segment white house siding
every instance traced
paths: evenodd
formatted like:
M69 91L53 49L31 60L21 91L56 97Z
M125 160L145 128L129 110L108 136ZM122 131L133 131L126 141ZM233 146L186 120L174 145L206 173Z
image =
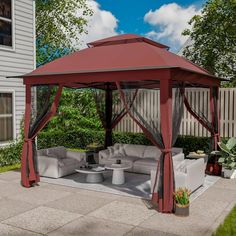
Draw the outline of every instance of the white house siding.
M31 71L35 68L35 35L34 31L35 29L34 25L35 21L34 8L34 0L13 0L14 8L14 26L15 46L13 50L3 50L0 45L0 90L14 90L15 98L14 102L15 104L15 113L14 117L15 121L15 131L14 138L18 137L20 130L20 124L22 120L24 112L25 106L25 87L23 83L22 79L14 78L7 78L5 77L20 75L27 73Z

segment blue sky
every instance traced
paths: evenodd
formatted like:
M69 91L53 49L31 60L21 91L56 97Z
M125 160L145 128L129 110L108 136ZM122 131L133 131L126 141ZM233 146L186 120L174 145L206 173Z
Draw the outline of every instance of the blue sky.
M193 1L187 0L174 0L170 1L164 0L89 0L94 10L94 16L90 23L90 27L88 31L88 35L84 37L84 41L90 41L120 33L133 33L142 35L170 46L172 51L178 51L184 43L186 39L181 36L181 33L184 28L188 27L187 23L194 14L199 14L202 7L206 0L197 0Z

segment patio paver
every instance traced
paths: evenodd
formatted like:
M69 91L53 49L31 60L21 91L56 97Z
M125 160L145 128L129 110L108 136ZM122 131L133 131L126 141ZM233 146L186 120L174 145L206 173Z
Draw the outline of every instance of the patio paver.
M35 206L31 204L25 202L12 200L10 199L2 198L4 199L0 199L0 221L1 221L14 216L21 213L25 212L34 208L35 208Z
M68 223L77 218L81 217L81 215L64 211L41 206L39 207L34 209L18 215L2 222L2 223L14 226L21 228L39 233L45 234L50 232Z
M0 235L7 236L38 236L42 234L38 234L34 232L25 230L18 228L3 224L0 224Z
M123 223L134 225L139 225L140 223L154 214L156 213L153 209L152 211L147 209L143 204L143 206L136 204L135 205L130 203L115 201L114 201L107 205L106 205L91 213L88 215L92 216L118 222Z
M75 235L91 236L96 235L108 235L117 236L121 235L130 236L172 236L181 235L195 236L193 235L211 236L212 233L224 219L236 203L236 180L221 179L214 185L208 189L200 196L192 202L190 210L190 216L186 218L178 217L171 214L160 214L154 210L148 210L142 199L117 195L89 190L79 189L51 184L40 183L40 185L29 189L23 188L15 177L20 173L6 173L5 178L3 173L0 179L0 236L44 235L55 236L66 235L70 236ZM9 181L6 176L10 176Z
M86 214L99 208L109 203L114 200L112 198L100 197L92 195L83 194L79 193L73 193L75 194L69 196L46 204L46 206L47 206L58 209L64 210L81 214Z
M36 187L28 189L26 189L20 186L20 188L25 190L24 192L10 196L9 197L10 199L22 201L39 205L45 204L49 202L63 198L72 194L69 192L53 190L54 189L48 189L40 187Z
M160 231L147 229L139 227L135 227L134 229L127 234L125 235L128 236L176 236L176 234L173 234Z
M124 235L128 232L133 228L133 226L109 221L103 219L99 219L92 217L86 216L75 220L72 222L68 224L49 234L49 236L76 236L80 235L87 236L120 236Z

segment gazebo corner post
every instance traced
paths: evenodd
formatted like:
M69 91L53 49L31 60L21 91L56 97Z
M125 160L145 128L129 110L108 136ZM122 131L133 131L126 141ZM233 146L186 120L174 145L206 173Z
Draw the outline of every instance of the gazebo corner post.
M166 78L161 80L160 81L160 109L161 129L164 146L164 150L162 150L163 160L163 169L161 170L163 175L163 181L162 185L163 187L162 191L162 196L158 196L158 200L159 202L158 207L158 211L165 213L173 213L173 206L174 178L172 156L171 150L172 146L172 82L171 78Z
M112 106L113 102L112 90L111 90L109 85L107 85L107 87L105 91L105 106L106 122L105 137L104 148L107 148L108 146L112 146Z
M212 135L213 135L212 140L214 150L217 150L218 144L218 143L220 140L220 118L219 101L219 87L217 86L211 86L210 89L210 106L211 118L212 130L214 131Z
M21 182L22 186L27 187L27 188L31 187L31 181L29 177L30 172L32 177L36 175L35 174L34 169L32 165L33 157L32 156L30 157L32 154L32 142L29 138L30 121L31 113L31 85L27 84L26 85L26 90L25 99L26 99L24 123L24 141L22 150L21 161ZM29 165L29 160L30 158L30 163L31 165Z

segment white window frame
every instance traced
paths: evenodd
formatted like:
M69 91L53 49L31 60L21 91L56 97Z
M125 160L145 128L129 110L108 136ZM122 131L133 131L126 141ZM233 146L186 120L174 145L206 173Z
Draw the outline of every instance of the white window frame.
M11 22L12 24L12 46L1 45L0 43L0 50L11 51L15 51L15 13L14 15L15 11L15 0L11 0L11 20L4 18L5 17L0 17L0 20L5 20L3 21Z
M13 126L13 140L6 141L2 142L0 140L0 147L3 146L7 146L8 144L16 139L16 118L15 113L16 115L15 108L15 90L11 89L2 89L1 87L0 92L1 93L11 93L12 95L12 114L11 118L12 116Z

